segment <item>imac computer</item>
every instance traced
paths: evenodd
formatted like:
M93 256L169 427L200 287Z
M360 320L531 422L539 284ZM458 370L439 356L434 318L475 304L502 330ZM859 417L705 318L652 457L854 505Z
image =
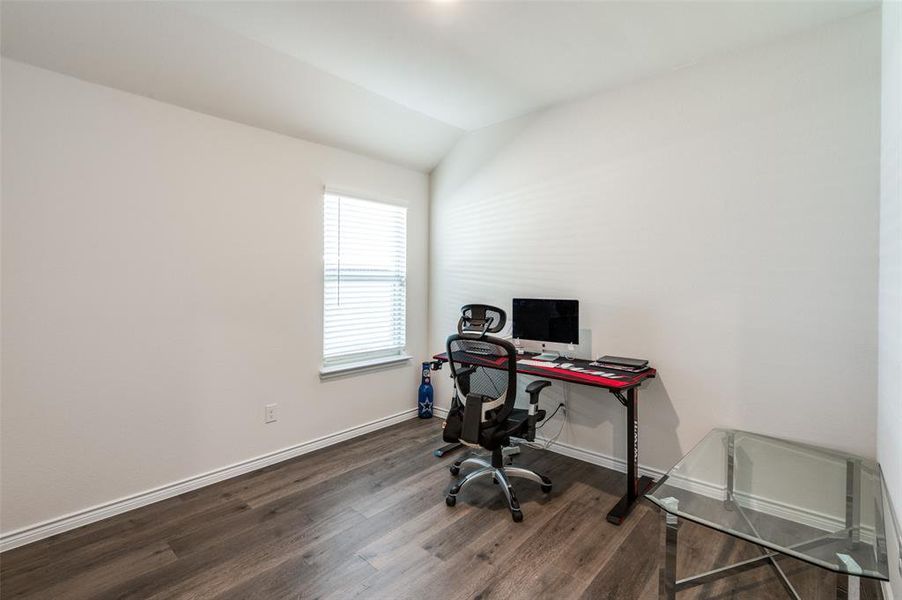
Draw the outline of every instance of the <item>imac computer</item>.
M513 298L513 338L543 342L543 353L534 359L541 360L554 360L560 357L558 353L548 353L544 351L544 342L574 345L579 343L579 302L575 300Z

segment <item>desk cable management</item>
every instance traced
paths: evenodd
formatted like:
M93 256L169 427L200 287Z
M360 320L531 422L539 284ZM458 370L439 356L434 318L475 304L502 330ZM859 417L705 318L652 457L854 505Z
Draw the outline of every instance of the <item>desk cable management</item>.
M557 433L552 438L546 438L545 443L531 442L525 440L521 440L520 444L533 448L547 450L560 436L566 423L566 419L561 419L561 424ZM536 431L542 428L551 421L561 408L565 408L565 416L568 409L568 386L565 382L563 386L563 399L551 414L540 424L536 427Z

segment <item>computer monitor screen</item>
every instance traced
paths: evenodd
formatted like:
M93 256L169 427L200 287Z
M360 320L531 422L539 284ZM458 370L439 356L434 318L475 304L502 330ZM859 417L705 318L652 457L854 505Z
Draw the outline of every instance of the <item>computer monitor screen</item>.
M557 343L574 344L579 344L579 304L577 300L532 299L525 298L513 298L513 338Z

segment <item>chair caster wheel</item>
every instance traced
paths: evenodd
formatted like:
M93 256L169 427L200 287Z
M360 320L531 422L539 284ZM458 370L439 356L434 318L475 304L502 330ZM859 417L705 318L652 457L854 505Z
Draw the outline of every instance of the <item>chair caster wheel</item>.
M511 515L514 522L522 522L523 520L523 515L522 511L518 510L513 510L512 512L511 510Z
M455 476L459 475L461 469L457 466L452 465L449 470L451 474Z
M445 501L446 499L446 505L450 507L451 507L455 506L456 502L456 497L451 495L447 495Z
M545 485L547 484L542 484L541 487L542 492L547 494L551 492L552 488L551 484Z

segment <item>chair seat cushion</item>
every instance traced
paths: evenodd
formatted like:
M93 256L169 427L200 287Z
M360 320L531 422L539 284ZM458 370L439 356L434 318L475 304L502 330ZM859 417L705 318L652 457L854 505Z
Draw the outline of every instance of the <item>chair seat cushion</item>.
M492 450L505 444L507 439L511 436L515 436L520 437L526 435L528 424L528 409L513 409L507 420L499 426L483 429L480 433L480 445L488 450ZM540 422L546 417L546 410L539 409L536 414L537 417L536 422Z

